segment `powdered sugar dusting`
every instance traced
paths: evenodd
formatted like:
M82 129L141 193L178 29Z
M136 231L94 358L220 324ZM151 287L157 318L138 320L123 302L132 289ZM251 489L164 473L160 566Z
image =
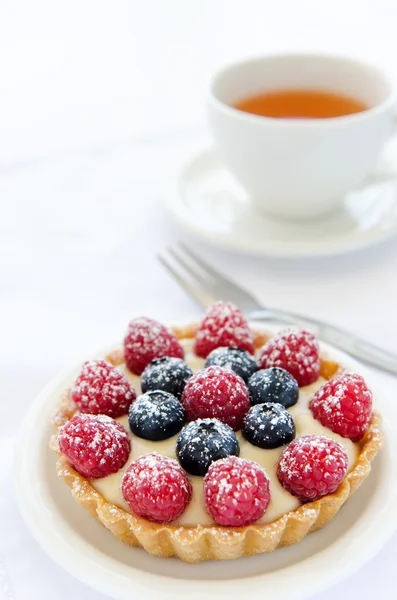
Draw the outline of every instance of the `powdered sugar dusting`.
M196 354L205 358L213 349L220 347L237 347L246 350L252 354L254 353L253 336L248 324L240 310L233 303L219 301L209 308L204 318L196 335L194 347Z
M233 371L214 366L204 369L198 373L187 382L182 398L188 420L194 420L198 418L216 418L237 430L240 428L243 418L250 406L248 390L243 380Z
M245 438L251 443L262 448L267 449L276 448L291 442L295 436L295 425L292 415L282 405L275 403L264 403L252 406L245 417L243 423L242 432Z
M106 415L77 414L61 428L58 437L59 448L78 472L89 478L104 477L119 470L127 461L130 450L130 441L126 430L118 423Z
M217 419L208 419L199 419L190 423L183 429L178 437L176 448L179 461L187 471L196 475L204 475L213 461L226 457L231 454L239 455L240 450L237 438L232 428Z
M357 441L363 436L369 425L372 414L372 393L367 387L363 378L359 375L351 373L344 373L325 383L316 393L310 403L310 408L315 418L319 420L323 425L342 436Z
M104 360L86 361L83 365L81 372L74 385L72 391L72 398L82 413L99 414L105 414L112 417L118 417L127 412L130 405L136 398L136 392L122 373Z
M145 368L153 359L168 356L172 357L183 358L184 354L183 349L175 336L162 324L152 319L145 317L140 317L130 321L124 343L124 355L127 366L133 372L137 374L141 374Z
M142 392L153 390L162 390L170 393L180 399L185 385L189 378L193 376L193 372L189 366L182 359L173 357L163 357L159 359L155 359L147 366L142 374L141 381Z
M182 469L174 459L154 453L141 457L131 463L124 475L122 483L122 492L125 499L136 514L157 522L169 522L175 519L183 512L190 500L191 492L191 486Z
M258 370L258 366L254 357L248 352L240 348L230 347L220 347L214 349L208 356L204 367L215 366L219 366L226 369L232 370L238 374L247 383L250 377Z
M277 473L281 482L287 490L297 496L303 501L312 501L322 496L336 491L347 472L348 466L348 457L342 445L324 436L308 435L299 438L290 444L284 451L279 461Z
M174 396L163 391L160 390L148 392L138 397L136 401L130 406L129 415L129 422L131 430L137 436L157 441L169 438L177 433L182 427L185 421L185 413L184 409L178 400Z
M307 385L315 381L319 377L320 367L319 348L318 343L314 335L307 331L292 326L281 331L273 338L266 343L261 350L258 359L260 368L279 367L283 368L293 375L298 382L300 386Z
M207 510L218 524L228 526L244 526L256 521L263 515L270 502L269 480L265 472L255 462L232 456L213 463L204 479L204 487L205 505Z
M241 437L240 431L237 435L241 451L240 455L245 459L253 460L265 470L269 476L272 499L264 515L259 519L258 523L269 523L283 514L298 507L299 500L286 491L279 482L276 475L276 466L283 449L266 450L253 446ZM159 454L175 457L176 436L163 441L154 443L135 436L129 432L129 436L132 440L132 449L126 464L112 475L92 480L92 484L106 499L128 511L128 506L125 502L121 493L121 483L124 472L130 462L142 455L149 455L155 447ZM329 436L341 441L349 454L349 467L353 468L357 455L357 445L348 440L344 440L321 425L313 419L307 405L320 383L316 382L313 386L300 389L298 404L290 408L297 425L298 436L308 433L318 433ZM190 477L193 490L190 502L185 509L172 523L183 528L183 532L188 531L183 527L197 524L208 525L213 524L213 520L205 511L203 504L203 477ZM203 360L192 351L192 339L185 339L180 341L180 345L185 348L187 360L194 372L203 367ZM119 419L128 429L128 420L126 416ZM134 383L138 381L138 376L134 376ZM123 367L130 376L129 370Z

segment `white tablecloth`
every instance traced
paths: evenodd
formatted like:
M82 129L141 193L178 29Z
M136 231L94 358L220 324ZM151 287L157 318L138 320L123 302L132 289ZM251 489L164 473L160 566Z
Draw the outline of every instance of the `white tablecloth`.
M102 597L57 567L32 538L18 513L13 492L12 471L14 436L31 401L49 379L75 358L122 336L129 318L144 313L169 323L200 314L199 309L167 275L156 260L156 253L186 235L167 218L161 204L182 160L208 141L202 129L204 85L215 66L236 56L288 48L312 48L350 52L380 60L397 75L395 29L397 9L394 1L274 2L146 2L70 2L55 15L54 2L5 2L0 10L0 51L9 58L0 66L0 333L0 599L35 600L56 597L60 600L98 600ZM321 318L365 336L383 346L397 352L397 240L369 250L336 258L294 261L255 259L229 254L194 243L197 248L266 303ZM318 595L317 600L393 597L397 540L395 535L381 553L364 569L334 589ZM378 375L392 395L395 391L395 379L386 375Z

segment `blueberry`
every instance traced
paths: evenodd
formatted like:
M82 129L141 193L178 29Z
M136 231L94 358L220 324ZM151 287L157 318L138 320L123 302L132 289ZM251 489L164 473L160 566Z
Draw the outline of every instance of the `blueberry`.
M266 449L273 449L290 443L296 436L295 425L291 414L280 404L269 402L252 406L244 418L242 429L242 434L244 438L254 445Z
M204 476L212 462L226 457L232 455L239 456L240 449L237 437L232 428L217 419L197 419L199 420L193 421L183 428L177 440L176 449L177 458L184 470L193 475Z
M181 358L164 357L159 359L154 359L144 370L141 377L141 387L143 392L154 390L162 390L168 392L178 398L181 398L185 385L188 379L194 375L189 366Z
M299 387L295 378L284 369L277 367L271 367L271 368L260 370L253 374L248 382L247 386L250 394L251 404L260 404L266 402L273 402L281 404L287 408L294 405L298 401L299 391Z
M177 434L183 426L185 421L185 412L183 407L176 397L164 391L157 390L155 391L150 391L140 396L130 405L128 417L131 431L138 437L150 440L157 441L167 439Z
M214 366L218 366L232 370L240 376L246 382L258 369L258 367L254 357L248 351L235 347L220 347L213 350L208 356L204 367Z

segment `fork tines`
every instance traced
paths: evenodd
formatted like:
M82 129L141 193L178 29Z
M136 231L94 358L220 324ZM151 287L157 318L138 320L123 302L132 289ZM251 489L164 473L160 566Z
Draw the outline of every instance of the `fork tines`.
M184 245L180 243L177 247L169 247L162 253L157 256L161 263L177 282L198 302L201 307L206 308L215 302L216 297L211 294L209 287L211 283L210 276L210 271L211 267L208 264L209 270L202 266L207 264Z

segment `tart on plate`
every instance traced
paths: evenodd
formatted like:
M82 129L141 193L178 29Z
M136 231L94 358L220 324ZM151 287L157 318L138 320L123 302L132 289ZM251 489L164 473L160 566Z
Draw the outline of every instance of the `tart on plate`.
M189 563L212 559L230 559L264 553L296 542L329 522L369 474L372 461L382 444L378 414L372 410L372 393L360 373L351 373L323 352L313 334L293 327L274 333L250 327L239 310L230 303L219 302L209 309L202 322L171 330L144 316L130 321L122 349L115 350L100 360L85 362L78 377L65 392L53 420L57 430L50 445L58 453L57 472L69 486L75 499L121 541L162 557L176 556Z

